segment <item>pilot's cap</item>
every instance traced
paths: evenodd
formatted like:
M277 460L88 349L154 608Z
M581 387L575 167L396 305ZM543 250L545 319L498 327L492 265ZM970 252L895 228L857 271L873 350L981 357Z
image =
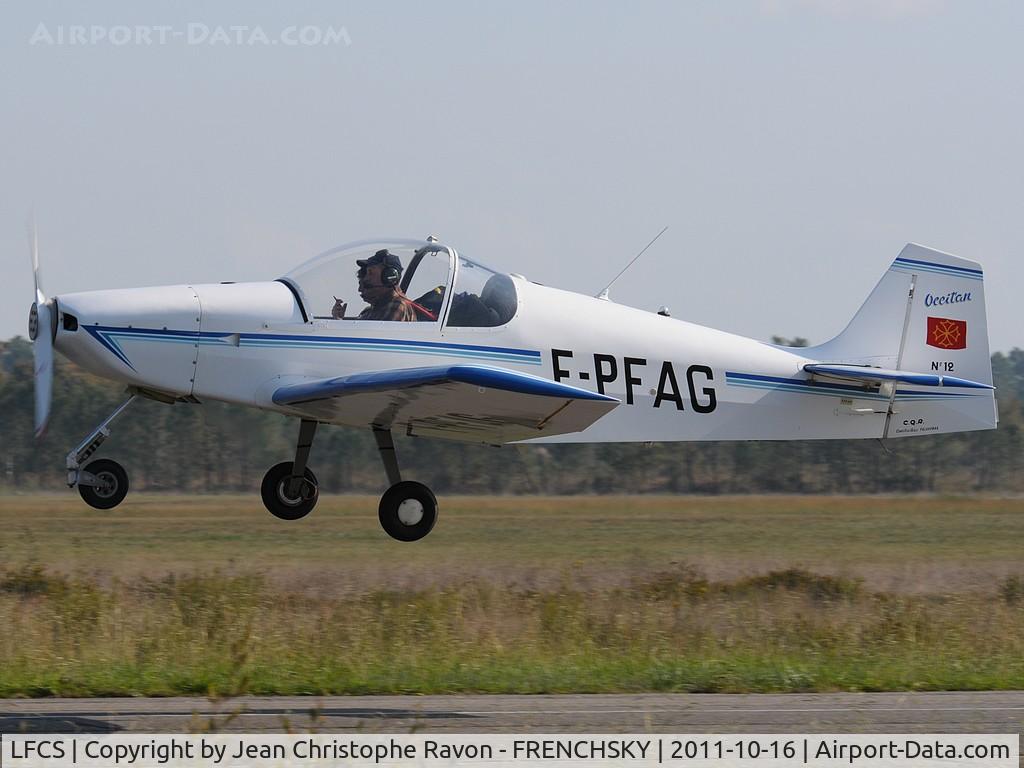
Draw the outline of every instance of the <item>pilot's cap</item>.
M366 259L358 259L356 262L359 267L366 267L380 264L386 267L393 267L401 272L403 268L400 258L386 249L381 249L372 256Z

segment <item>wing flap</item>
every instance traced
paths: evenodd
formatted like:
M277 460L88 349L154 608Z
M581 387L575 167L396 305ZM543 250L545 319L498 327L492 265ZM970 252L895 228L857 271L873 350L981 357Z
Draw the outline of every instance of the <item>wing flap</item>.
M274 392L272 401L309 418L353 426L403 428L406 434L494 444L579 431L589 426L618 405L617 399L531 375L493 367L468 365L454 365L361 373L343 377L299 382L281 387Z
M957 377L938 374L922 373L891 369L877 368L866 366L832 363L816 363L804 365L802 370L813 375L860 383L881 385L886 382L893 382L932 387L956 387L993 390L994 386Z

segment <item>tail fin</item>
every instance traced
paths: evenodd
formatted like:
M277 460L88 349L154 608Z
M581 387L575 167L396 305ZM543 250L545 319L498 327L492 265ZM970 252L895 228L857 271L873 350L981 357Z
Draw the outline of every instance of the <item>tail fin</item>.
M906 245L844 331L830 341L807 351L808 356L827 362L867 365L921 373L936 373L992 385L992 375L985 306L982 269L978 263L914 244ZM920 433L900 431L903 421L913 422L922 418L923 432L946 432L993 428L997 424L993 393L921 392L901 386L894 402L893 426L888 436Z

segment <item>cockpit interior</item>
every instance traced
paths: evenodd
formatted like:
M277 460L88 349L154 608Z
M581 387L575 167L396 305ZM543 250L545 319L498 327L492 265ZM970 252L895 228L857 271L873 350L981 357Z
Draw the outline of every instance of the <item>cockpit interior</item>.
M505 325L517 314L518 300L514 278L458 254L455 250L433 240L384 240L358 242L329 250L304 263L280 279L294 291L308 320L346 322L375 322L399 319L427 323L441 323L450 328L491 328ZM397 302L411 310L375 313L377 303Z

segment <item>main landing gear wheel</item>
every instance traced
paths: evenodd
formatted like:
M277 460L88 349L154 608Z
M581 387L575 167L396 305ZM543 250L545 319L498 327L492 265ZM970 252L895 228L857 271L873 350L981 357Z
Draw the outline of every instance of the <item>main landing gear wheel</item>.
M414 541L424 538L436 524L438 509L436 497L428 487L415 481L401 481L391 486L382 496L379 506L379 520L386 533L396 540L403 541Z
M100 459L87 464L81 472L91 475L95 478L95 485L78 484L78 489L81 496L86 503L94 508L103 510L112 509L122 502L126 496L129 488L129 481L127 473L123 467L115 461L107 459Z
M312 471L307 467L297 496L290 495L288 486L292 478L293 462L282 462L269 469L262 482L261 495L266 508L276 517L283 520L298 520L307 515L316 505L318 498L318 482Z

